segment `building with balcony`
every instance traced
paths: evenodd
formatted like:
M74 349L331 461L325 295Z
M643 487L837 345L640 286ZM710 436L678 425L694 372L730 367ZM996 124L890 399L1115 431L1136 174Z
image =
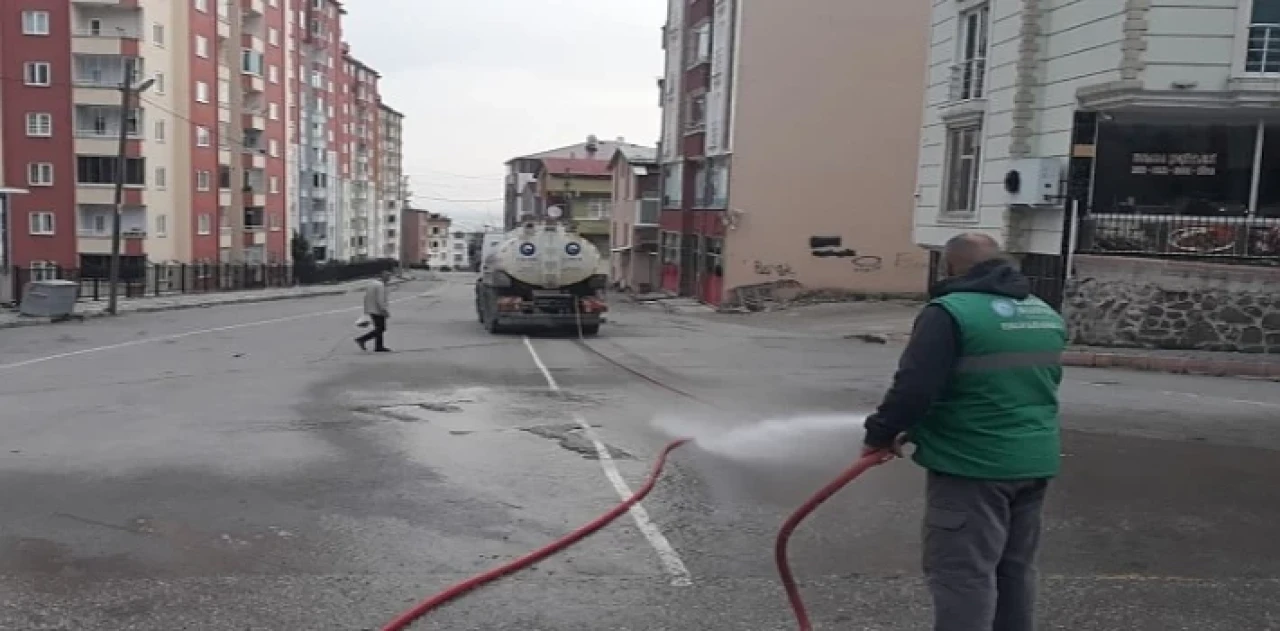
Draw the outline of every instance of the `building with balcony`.
M545 207L540 205L542 201L538 194L537 173L542 166L541 161L547 158L588 159L608 161L619 147L639 147L620 137L615 141L602 141L591 135L585 142L536 153L512 158L505 163L507 169L504 197L504 227L512 230L523 218L540 216Z
M656 150L652 148L629 148L618 148L610 162L612 190L612 213L610 221L610 278L613 285L623 290L644 293L653 291L660 281L659 239L661 202L660 197L661 183Z
M591 152L586 158L543 158L535 175L536 185L537 205L544 210L553 206L560 207L562 220L568 222L576 231L599 249L603 257L608 257L609 249L610 218L612 213L612 181L608 158Z
M794 3L765 0L670 0L664 33L665 73L659 84L662 120L659 154L663 180L661 230L661 288L713 304L750 303L749 298L783 285L861 292L915 293L924 290L924 258L911 239L911 214L920 108L929 14L928 2L869 3L828 0Z
M916 242L933 249L961 230L985 231L998 239L1019 261L1041 297L1063 308L1077 342L1280 353L1280 306L1271 302L1280 252L1280 124L1273 104L1280 93L1280 0L1175 3L1098 0L1087 2L970 1L935 5L931 31L930 76L923 123L915 224Z
M403 212L410 198L407 178L404 172L403 151L403 114L383 103L379 103L377 117L380 136L377 166L380 207L375 211L381 215L382 225L382 242L378 251L379 257L405 260L401 253L402 244L410 229L403 224Z
M427 266L431 269L439 270L446 268L452 268L451 257L451 218L439 213L429 213L422 225L425 233L425 246L423 250L423 257Z

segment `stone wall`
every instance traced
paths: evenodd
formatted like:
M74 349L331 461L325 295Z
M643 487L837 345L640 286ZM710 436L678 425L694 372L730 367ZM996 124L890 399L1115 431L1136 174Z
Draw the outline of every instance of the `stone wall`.
M1067 285L1063 309L1074 343L1102 346L1271 353L1280 353L1280 268L1165 260L1079 255L1075 261L1076 275Z

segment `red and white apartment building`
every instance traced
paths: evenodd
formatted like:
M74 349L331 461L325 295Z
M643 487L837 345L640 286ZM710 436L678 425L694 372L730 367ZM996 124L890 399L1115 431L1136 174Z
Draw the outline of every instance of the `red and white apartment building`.
M122 221L124 266L147 263L288 262L291 232L305 234L322 260L393 257L398 251L397 219L402 197L388 202L384 195L399 195L405 186L382 186L384 162L399 183L402 116L380 103L376 72L353 58L341 35L343 4L333 0L7 0L0 7L0 191L9 190L0 261L6 271L19 266L47 274L51 268L79 268L82 276L104 272L110 254L118 137L122 124L127 134ZM133 84L145 87L123 111L120 88L129 62L134 63ZM395 134L386 133L387 118L393 118Z

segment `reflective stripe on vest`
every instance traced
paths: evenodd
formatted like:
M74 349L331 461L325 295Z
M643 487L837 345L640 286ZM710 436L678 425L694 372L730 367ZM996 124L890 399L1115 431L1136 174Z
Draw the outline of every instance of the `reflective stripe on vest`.
M957 371L967 373L986 372L1020 368L1050 367L1060 365L1062 352L1015 352L961 357L957 364Z

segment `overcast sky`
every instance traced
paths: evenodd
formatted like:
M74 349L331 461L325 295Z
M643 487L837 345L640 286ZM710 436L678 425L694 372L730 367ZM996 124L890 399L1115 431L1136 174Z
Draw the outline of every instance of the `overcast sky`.
M662 73L661 26L665 16L666 0L358 0L349 3L344 32L355 56L382 72L381 91L385 102L406 114L405 171L411 176L416 205L445 213L463 222L501 221L501 201L455 202L432 200L501 200L504 161L512 157L583 141L590 133L607 140L621 136L632 142L653 146L659 136L658 79Z

